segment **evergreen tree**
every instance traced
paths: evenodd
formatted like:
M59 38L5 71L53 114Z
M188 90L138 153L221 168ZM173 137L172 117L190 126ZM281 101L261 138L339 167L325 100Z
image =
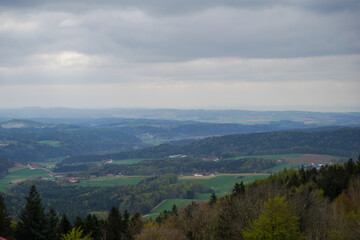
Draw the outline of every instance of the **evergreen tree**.
M61 218L58 225L57 230L58 236L63 236L61 235L68 234L72 229L72 225L66 214L64 214Z
M84 225L82 220L80 216L77 216L75 219L73 226L74 224L74 228L79 228L80 226L80 229L84 229L83 225Z
M178 217L178 213L177 206L174 204L173 203L171 215L174 216Z
M243 183L243 181L241 181L239 185L239 183L235 183L232 193L233 196L241 195L245 193L245 187Z
M107 219L107 223L106 240L121 240L122 230L121 228L123 223L122 222L122 217L120 213L118 208L114 207L112 207L112 208Z
M141 231L143 227L143 223L141 215L139 213L135 213L131 218L129 224L129 232L131 233L131 237L132 236L138 235Z
M125 240L130 240L132 239L131 235L129 231L129 227L130 215L127 210L124 210L122 225L121 229L122 233L122 239Z
M43 205L42 206L40 195L37 191L35 185L32 185L30 189L29 194L26 198L26 204L20 215L20 220L17 226L16 235L16 240L47 240L46 233L46 222Z
M59 220L58 214L55 209L51 208L50 209L46 217L47 227L46 235L48 240L58 240L59 238L58 234L57 233L57 227Z
M3 200L4 200L0 192L0 236L3 237L8 237L11 235L11 231L10 227L11 223L9 215L7 212L6 206Z
M88 214L85 220L84 221L84 234L86 235L90 234L90 236L94 239L98 239L98 238L100 235L100 223L96 216L93 214Z
M210 199L209 204L212 205L216 204L217 200L217 195L216 197L215 193L212 193L210 197Z

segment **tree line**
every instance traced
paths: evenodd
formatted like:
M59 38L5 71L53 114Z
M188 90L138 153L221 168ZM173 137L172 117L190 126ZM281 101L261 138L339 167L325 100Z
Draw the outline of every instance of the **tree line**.
M149 177L142 180L136 184L121 185L110 187L86 187L69 184L65 184L49 181L27 181L19 183L7 191L4 197L10 213L13 217L17 217L20 213L19 211L24 203L24 199L30 186L35 184L42 197L46 209L53 207L58 210L61 214L66 213L68 217L72 220L77 216L85 217L88 212L106 212L113 206L119 207L121 211L127 210L132 214L139 212L144 214L149 213L151 209L165 199L180 198L196 198L202 193L207 193L210 191L208 187L201 183L195 182L178 182L176 174L166 174L165 175Z
M184 208L179 210L174 205L171 210L162 212L156 219L144 219L138 212L131 216L127 210L122 211L113 206L105 219L98 219L95 215L88 214L85 218L77 217L72 223L65 214L60 217L52 207L46 214L35 186L31 186L18 222L11 223L1 196L0 200L0 235L7 237L14 237L19 240L58 239L64 240L75 239L112 239L161 240L165 239L180 240L205 240L226 239L224 240L241 239L249 240L256 239L283 239L287 240L308 239L332 240L343 239L360 239L360 159L356 162L351 159L343 165L337 164L318 169L285 170L266 179L256 181L245 186L242 182L235 184L232 193L218 197L213 193L209 201L205 203L192 202Z
M128 165L111 165L107 164L101 167L96 166L88 169L87 174L90 175L94 175L103 176L107 174L116 174L120 172L125 175L162 175L168 173L180 174L209 173L238 173L259 172L262 170L276 166L276 160L266 159L258 157L259 158L252 157L235 160L206 161L190 157L171 159L168 158L164 159L148 160L142 161L136 164ZM65 165L56 170L63 169L67 166ZM75 167L80 165L74 165Z

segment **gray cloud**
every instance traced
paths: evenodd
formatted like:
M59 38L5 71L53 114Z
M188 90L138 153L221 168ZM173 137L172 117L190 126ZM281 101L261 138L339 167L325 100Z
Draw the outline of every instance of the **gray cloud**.
M262 102L280 105L283 100L285 105L293 94L298 97L290 102L294 105L319 101L322 105L335 103L331 98L339 87L339 105L358 101L359 97L353 96L360 80L360 2L356 0L230 0L168 1L162 0L86 1L24 0L16 1L2 0L0 6L0 91L3 95L2 100L9 99L18 107L23 102L29 104L33 98L36 106L46 97L41 94L49 89L48 97L59 87L59 95L48 103L60 106L63 96L70 92L67 104L77 101L77 91L84 102L93 99L104 99L98 103L113 106L138 92L147 97L136 96L136 107L146 102L147 106L161 107L161 103L188 107L199 98L202 104L217 105L213 96L219 93L224 99L220 104L225 105L232 103L242 105L249 99L258 105ZM16 97L16 88L23 93L29 90L26 101ZM114 89L123 93L126 98L117 98ZM182 97L187 94L189 101L182 105ZM177 96L171 101L164 101L165 97ZM80 93L81 89L88 89L89 93ZM236 90L241 92L243 97L235 95ZM274 93L264 93L268 88ZM323 90L321 97L316 95ZM322 88L321 84L331 86ZM309 93L311 97L302 97ZM94 97L99 88L99 95ZM106 96L113 96L111 101ZM296 93L297 88L303 92ZM151 103L150 98L157 99ZM155 95L145 89L150 89Z
M26 0L3 0L1 3L1 7L26 9L37 8L52 10L81 11L89 9L110 8L137 8L152 12L164 14L187 13L206 9L219 7L240 8L248 8L252 9L267 8L279 6L302 8L309 10L321 12L325 13L329 12L329 13L347 10L353 11L360 8L360 3L356 0L275 0L271 1L265 0L225 0L221 1L215 0L199 0L195 1L191 0L175 0L171 1L163 0L155 0L151 1L143 0L124 0L120 1L114 0L106 0L102 1L94 0L78 0L80 1L64 0L60 1L54 0L34 0L30 1Z
M218 7L183 15L166 15L154 16L145 11L136 8L91 10L79 13L56 11L34 11L25 12L11 11L1 14L0 35L2 57L0 57L0 64L10 65L14 62L21 63L20 57L37 53L74 50L87 54L105 54L114 55L132 61L180 61L210 57L288 58L312 56L351 54L360 53L360 30L360 16L359 11L347 12L339 12L331 14L318 14L300 9L289 7L281 7L265 8L257 10Z

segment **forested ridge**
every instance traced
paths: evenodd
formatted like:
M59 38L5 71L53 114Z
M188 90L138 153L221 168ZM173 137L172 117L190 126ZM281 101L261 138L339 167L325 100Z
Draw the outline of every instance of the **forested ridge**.
M77 217L71 222L65 213L60 215L52 207L45 211L40 194L34 185L30 186L30 191L24 201L22 210L18 215L21 220L12 225L1 196L0 201L1 228L0 235L7 237L14 236L17 240L57 239L153 239L195 240L206 239L317 239L345 239L360 239L360 159L355 162L351 159L344 164L337 164L324 167L319 170L314 169L285 170L266 179L256 181L245 186L242 182L235 184L232 193L221 197L213 194L208 202L201 204L193 202L184 208L179 210L175 205L171 210L162 212L156 219L142 219L140 213L131 214L126 210L122 211L116 207L108 207L109 213L105 219L99 219L94 215L90 214L85 217ZM172 182L172 176L167 176L166 180Z
M87 154L106 153L130 150L137 144L141 142L137 137L123 133L120 129L94 128L62 125L52 128L22 128L6 129L0 128L0 141L5 139L4 144L0 146L1 156L12 159L14 161L24 163L35 161L43 161L49 158L72 155ZM58 145L55 147L50 144L43 144L42 141L55 141Z
M240 134L217 137L210 137L205 139L179 145L170 145L164 144L159 146L142 149L135 151L104 155L94 155L74 156L63 160L63 163L90 162L99 161L103 159L110 159L149 158L165 158L171 155L180 154L184 154L199 157L207 157L211 156L225 158L240 156L293 153L306 153L327 154L343 156L358 156L360 151L360 128L344 128L336 130L316 131L312 132L300 131L288 131L261 133Z
M196 173L246 173L261 172L261 170L273 167L277 165L276 160L260 158L246 158L235 160L206 161L188 157L185 158L148 160L142 161L136 164L126 165L111 165L107 164L100 167L89 168L86 174L91 175L103 176L107 174L116 174L121 173L125 175L160 175L168 173L173 173L178 175L182 174L187 175L192 175ZM57 171L66 170L66 166L54 169ZM73 166L68 168L72 170Z
M9 212L14 216L18 215L28 190L31 185L35 184L43 199L44 205L47 209L51 206L57 209L61 213L66 213L71 220L78 216L85 217L89 210L102 212L107 211L113 206L119 207L122 211L127 210L132 214L136 212L147 213L156 205L165 199L174 198L195 198L201 193L210 192L209 188L202 184L197 182L178 182L176 175L172 174L163 174L165 175L146 178L134 185L122 185L111 187L85 187L73 185L66 185L59 183L48 181L32 181L22 182L11 188L5 195L6 202L9 203Z

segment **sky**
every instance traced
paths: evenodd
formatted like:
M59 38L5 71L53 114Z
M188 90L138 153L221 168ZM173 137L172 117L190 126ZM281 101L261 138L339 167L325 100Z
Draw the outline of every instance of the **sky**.
M282 110L335 111L360 111L360 0L190 0L125 0L119 1L71 0L1 0L0 5L0 108L14 108L30 106L88 108L148 108Z

